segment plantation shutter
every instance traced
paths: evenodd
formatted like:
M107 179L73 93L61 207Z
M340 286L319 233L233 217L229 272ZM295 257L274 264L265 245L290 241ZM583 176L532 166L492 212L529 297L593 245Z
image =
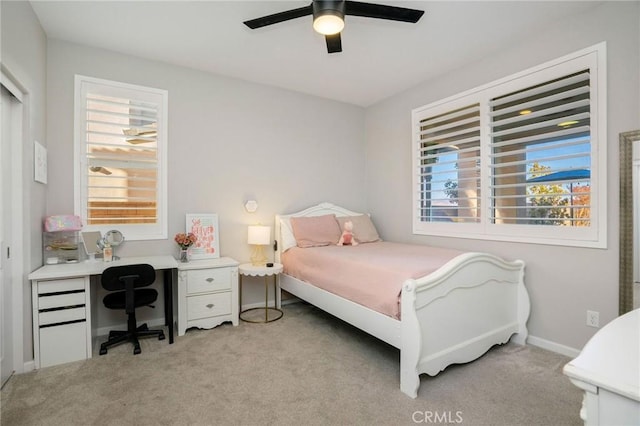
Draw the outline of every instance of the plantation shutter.
M412 225L414 234L450 237L602 248L607 247L607 158L606 118L607 108L606 44L602 43L506 77L412 110Z
M126 231L125 235L136 235L139 239L156 238L166 235L164 212L166 192L163 152L166 138L166 91L88 78L81 78L78 101L76 137L80 140L77 145L81 185L79 201L82 218L87 226L102 230L115 228Z
M419 220L423 222L443 222L476 223L480 221L480 108L478 102L431 116L428 110L417 122L418 141L417 154L419 175L417 181Z
M89 224L155 223L157 219L157 171L158 167L157 144L157 105L130 99L108 97L88 92L86 100L86 162L88 170L88 191L87 220Z
M490 99L490 197L492 209L491 224L521 224L575 226L590 226L591 170L590 73L587 69L511 93Z

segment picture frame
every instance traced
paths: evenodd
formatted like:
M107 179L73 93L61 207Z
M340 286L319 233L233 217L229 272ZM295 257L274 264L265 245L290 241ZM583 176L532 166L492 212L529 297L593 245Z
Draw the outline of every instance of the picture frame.
M189 249L191 259L201 259L220 258L219 247L219 238L218 215L213 213L207 214L186 214L186 233L193 233L196 237L196 242Z

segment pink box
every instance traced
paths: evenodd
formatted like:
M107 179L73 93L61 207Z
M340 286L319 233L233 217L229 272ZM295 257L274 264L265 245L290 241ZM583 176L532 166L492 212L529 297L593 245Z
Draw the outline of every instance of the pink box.
M81 220L79 216L69 215L53 215L45 218L44 224L44 228L46 232L68 231L78 231L82 229L82 224Z

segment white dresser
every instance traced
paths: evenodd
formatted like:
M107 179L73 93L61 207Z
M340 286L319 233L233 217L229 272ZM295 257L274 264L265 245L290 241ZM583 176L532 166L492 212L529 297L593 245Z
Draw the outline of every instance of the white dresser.
M178 335L183 336L188 328L195 327L209 329L228 321L237 327L239 316L238 269L239 262L227 257L212 259L193 260L187 263L179 263L178 270Z
M585 346L578 357L565 365L564 372L574 384L585 392L580 416L587 426L600 425L607 426L640 425L640 309L636 309L612 321L595 334Z

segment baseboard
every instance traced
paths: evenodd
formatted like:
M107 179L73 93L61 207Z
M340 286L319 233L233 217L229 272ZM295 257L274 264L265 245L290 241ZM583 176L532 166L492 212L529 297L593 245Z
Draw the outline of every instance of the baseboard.
M243 312L249 309L261 308L265 308L265 303L262 301L260 302L248 304L243 304L241 307L241 312ZM289 299L285 299L281 300L281 306L283 306L294 303L299 302L301 301L297 298L293 299L287 298ZM269 306L273 308L273 300L269 300Z
M563 345L544 339L534 336L529 335L527 339L527 343L553 352L573 358L577 357L580 354L581 350L573 348Z
M289 298L281 300L281 305L283 306L287 305L301 302L301 300L297 298L293 297Z
M23 373L26 373L35 370L35 362L36 361L32 360L24 363L23 369Z
M243 312L250 309L260 308L264 308L265 307L265 303L263 302L258 302L256 303L244 304L240 306L240 312ZM269 306L273 306L272 302Z

